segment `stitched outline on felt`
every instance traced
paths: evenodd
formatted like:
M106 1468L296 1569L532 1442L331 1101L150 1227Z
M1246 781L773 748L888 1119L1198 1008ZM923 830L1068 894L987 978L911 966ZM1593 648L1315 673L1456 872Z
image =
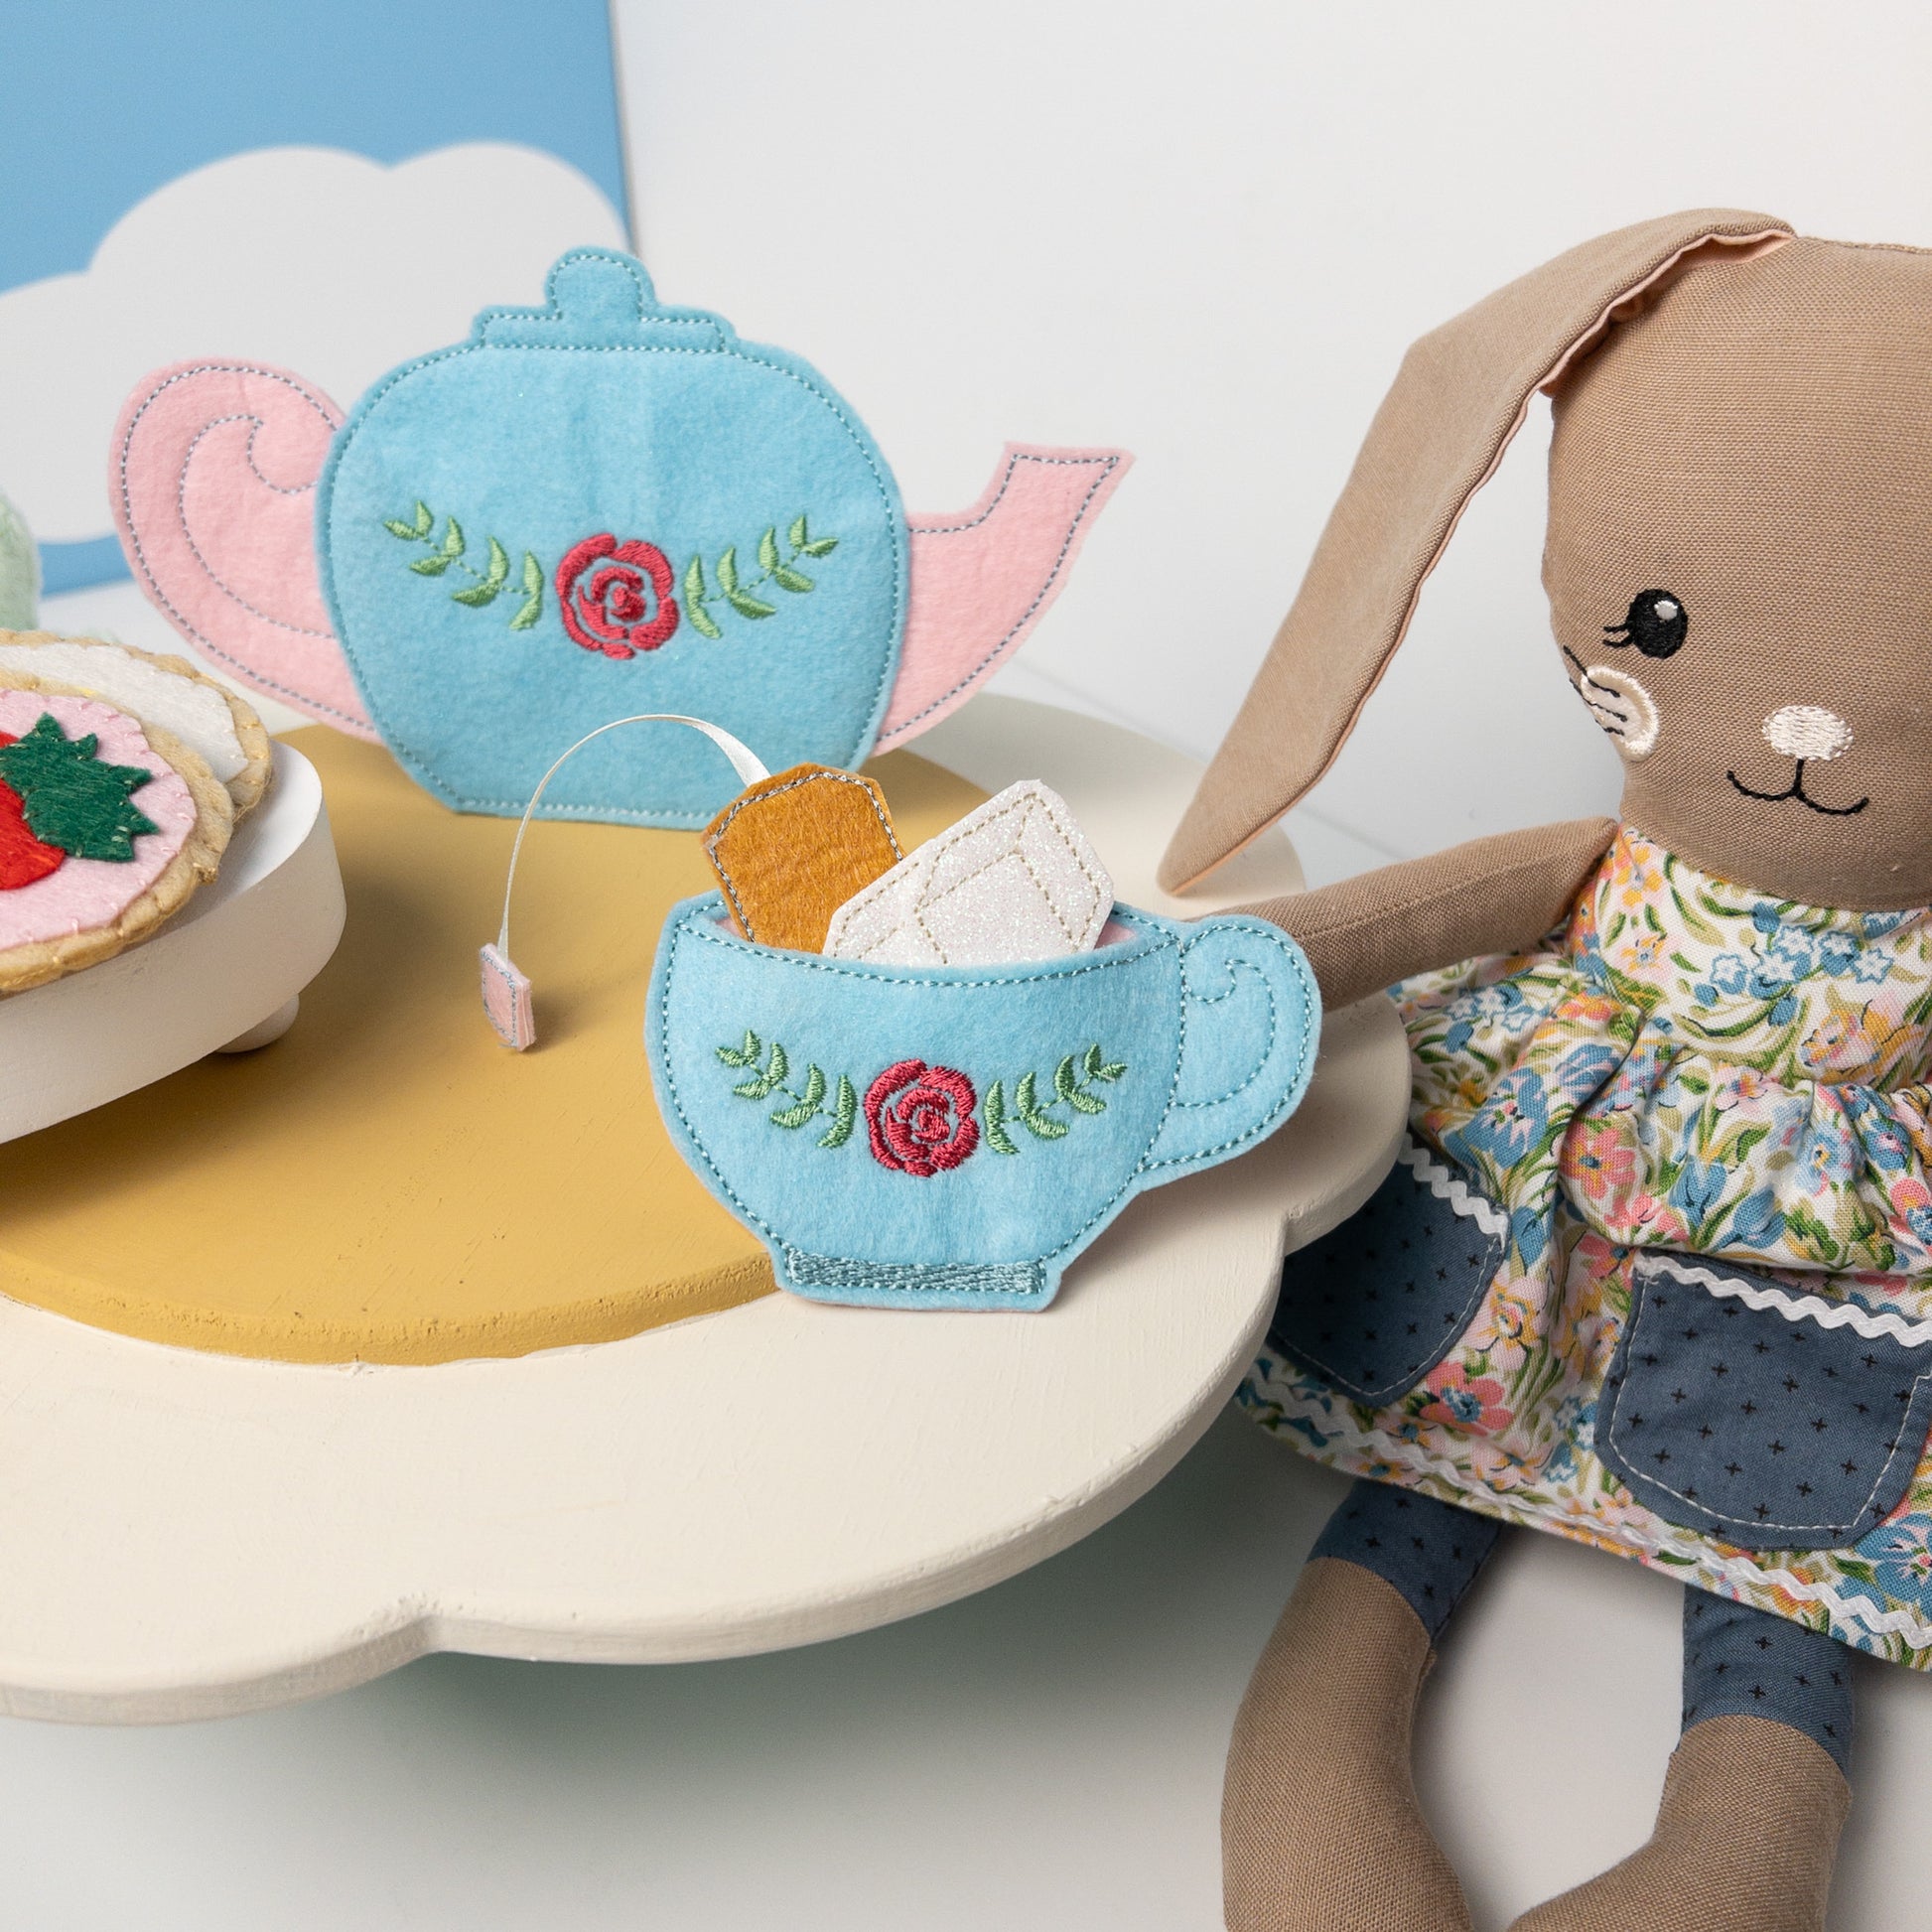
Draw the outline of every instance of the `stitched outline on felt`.
M747 803L760 802L806 784L829 779L863 788L897 861L904 858L877 785L854 772L822 766L759 792L756 801L742 793L731 804L703 844L729 899L735 917L749 940L758 943L749 917L738 895L736 885L718 854L717 847Z
M1323 1452L1330 1442L1440 1483L1461 1505L1519 1526L1589 1544L1612 1543L1638 1562L1684 1582L1686 1569L1732 1584L1772 1586L1805 1602L1823 1602L1842 1626L1861 1626L1875 1635L1902 1635L1917 1649L1932 1649L1932 1624L1906 1609L1885 1610L1862 1597L1844 1597L1828 1584L1803 1578L1787 1568L1766 1569L1747 1554L1721 1556L1706 1534L1687 1530L1647 1510L1659 1533L1652 1544L1637 1540L1631 1525L1566 1517L1561 1512L1523 1505L1515 1496L1487 1485L1472 1490L1466 1470L1417 1444L1382 1434L1362 1431L1324 1394L1312 1395L1282 1374L1282 1365L1264 1348L1237 1393L1244 1406L1257 1407L1256 1396L1278 1407L1291 1430L1297 1420L1321 1433L1311 1459L1329 1460ZM1256 1422L1272 1436L1288 1433L1263 1414ZM1307 1440L1296 1430L1297 1447Z
M679 344L504 343L472 340L431 352L401 366L359 400L337 434L316 487L327 491L329 504L326 527L332 572L337 518L334 479L345 452L372 416L379 402L399 383L436 363L477 352L725 354L773 371L798 385L831 412L865 464L885 510L894 579L892 640L874 688L873 701L855 739L835 760L846 764L872 747L898 668L906 616L906 567L908 532L902 510L894 504L894 483L867 443L866 434L838 399L800 368L752 351L716 318L704 325L720 332L720 341L709 346ZM528 800L474 798L453 789L431 770L422 753L381 727L371 708L371 721L390 750L407 764L424 788L456 808L520 814ZM541 816L696 829L709 822L706 813L558 803L546 805ZM341 627L331 581L323 582L324 594L338 622L336 641L352 668L357 668L355 654ZM483 312L478 325L495 315L515 315L518 323L563 324L565 318L498 310ZM553 268L584 258L616 259L605 251L580 249L567 252ZM629 263L621 263L642 293L645 286Z
M1016 451L994 498L979 515L964 524L910 529L913 536L945 536L973 530L989 518L1002 500L1021 462L1069 467L1099 466L1100 472L1086 493L1050 569L1025 611L1004 635L965 676L882 740L880 749L890 749L935 710L941 708L986 675L1035 616L1062 571L1095 496L1122 460L1118 454L1101 457L1047 457Z
M1038 1262L974 1264L948 1263L869 1263L822 1256L785 1246L786 1271L801 1288L856 1288L885 1293L966 1296L995 1294L1032 1297L1045 1289L1046 1268ZM881 1271L914 1276L911 1281L881 1283L878 1278ZM801 1276L797 1263L813 1264L810 1274ZM917 1277L945 1277L936 1282Z
M1407 1138L1395 1166L1409 1166L1418 1183L1427 1185L1434 1196L1447 1202L1457 1216L1475 1221L1494 1251L1486 1267L1479 1269L1473 1288L1453 1316L1443 1345L1406 1379L1370 1388L1363 1387L1300 1342L1284 1352L1317 1370L1349 1398L1378 1407L1417 1388L1458 1346L1490 1291L1503 1257L1503 1238L1508 1226L1507 1217L1413 1138Z
M173 384L206 374L241 374L273 380L294 391L328 421L333 404L324 408L325 398L282 371L244 363L224 361L202 363L173 373L144 398L115 451L121 509L135 559L155 601L185 635L256 684L270 690L308 712L320 713L355 728L365 722L260 672L208 639L164 592L149 563L133 514L127 471L129 447L144 415ZM318 632L270 617L266 621L294 635L329 639L348 656L336 632ZM186 462L176 480L178 509L185 492ZM184 522L184 533L199 559L200 551ZM302 488L320 489L323 476ZM332 438L345 425L331 424ZM253 470L251 439L250 466Z
M1297 1064L1288 1086L1298 1104L1309 1062L1317 1011L1312 996L1312 978L1304 956L1285 932L1254 919L1247 926L1269 940L1290 960L1299 995L1303 1028ZM1170 1115L1179 1108L1219 1105L1241 1093L1252 1081L1253 1075L1213 1101L1181 1102L1177 1100L1180 1071L1185 1062L1186 1032L1189 1007L1197 1002L1187 995L1183 963L1175 1070L1167 1105L1164 1109L1149 1149L1158 1146ZM1204 1150L1173 1156L1157 1161L1145 1156L1139 1173L1207 1162L1270 1134L1291 1109L1286 1100L1264 1122L1249 1131ZM1270 1028L1268 1045L1255 1072L1272 1057L1279 1027L1279 1009L1265 975L1262 982L1270 997ZM1199 1004L1212 1004L1229 995L1198 996ZM1224 962L1231 968L1242 964L1259 971L1252 962L1235 959Z
M683 1106L670 1053L668 1034L671 984L678 968L678 950L687 939L732 949L748 944L718 929L705 908L721 901L714 893L686 907L669 937L656 1029L657 1064L689 1149L704 1165L740 1218L770 1243L787 1246L732 1187L698 1135ZM1173 947L1185 949L1186 937L1128 910L1124 922L1137 930L1137 941L1114 949L1121 958L1086 957L1079 964L992 979L915 982L897 974L804 954L787 957L787 967L897 986L957 991L1078 977L1087 973L1118 970ZM1146 1176L1160 1168L1206 1162L1269 1135L1291 1109L1288 1101L1245 1133L1209 1149L1150 1164L1145 1157L1110 1197L1077 1229L1038 1262L1043 1267L1076 1249L1146 1183ZM1306 1018L1310 1016L1311 980L1289 936L1258 921L1242 921L1287 954L1295 966ZM1186 1001L1182 980L1180 1041L1168 1099L1150 1137L1150 1147L1158 1144L1172 1110L1183 1055ZM1305 1024L1299 1056L1287 1090L1298 1098L1304 1086L1312 1039Z
M1630 1311L1606 1379L1616 1381L1604 1427L1605 1440L1628 1467L1635 1468L1634 1458L1616 1440L1616 1426L1622 1396L1629 1384L1628 1359L1653 1272L1639 1267L1633 1270L1633 1295ZM1662 1479L1639 1472L1638 1480L1672 1497L1700 1516L1755 1532L1768 1530L1843 1535L1849 1526L1827 1522L1799 1523L1766 1518L1738 1517L1687 1496ZM1910 1454L1914 1468L1925 1448L1924 1440L1911 1447L1908 1426L1920 1409L1922 1393L1932 1386L1932 1367L1913 1379L1911 1395L1902 1412L1898 1435L1854 1519L1855 1525L1869 1512L1901 1454ZM1625 1470L1599 1454L1604 1466L1629 1489ZM1829 1547L1850 1549L1858 1539Z

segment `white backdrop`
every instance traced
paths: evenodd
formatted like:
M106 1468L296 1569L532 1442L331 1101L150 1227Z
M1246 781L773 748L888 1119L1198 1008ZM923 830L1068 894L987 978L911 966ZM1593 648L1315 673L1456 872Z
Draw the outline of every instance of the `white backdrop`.
M1827 7L1762 0L1458 0L1458 4L1267 4L1265 0L998 0L896 6L883 0L618 0L638 239L665 298L721 308L746 334L798 348L849 394L881 439L912 507L941 510L974 496L1004 436L1125 444L1140 458L1006 688L1107 711L1200 755L1215 745L1284 610L1372 412L1409 341L1504 281L1589 234L1675 207L1719 204L1763 209L1822 235L1932 244L1932 14L1912 3ZM1412 635L1348 749L1295 827L1314 878L1502 828L1608 807L1617 763L1561 679L1538 578L1548 413L1537 414L1427 588Z
M915 509L970 500L1005 438L1123 443L1141 458L1008 687L1114 714L1197 753L1216 741L1287 602L1364 426L1408 340L1505 279L1589 233L1677 206L1735 202L1841 236L1932 243L1931 16L1921 6L1461 0L1457 5L1108 0L616 0L640 242L666 299L720 308L747 333L808 354L871 420ZM1229 1417L1154 1495L1084 1545L996 1590L895 1629L770 1659L628 1673L438 1659L319 1706L163 1733L0 1725L0 1922L54 1932L497 1928L949 1932L989 1926L1203 1932L1215 1923L1217 1769L1240 1687L1336 1483ZM1674 1723L1677 1592L1667 1582L1545 1539L1518 1539L1465 1610L1424 1724L1423 1795L1465 1874L1484 1930L1633 1847L1647 1830ZM1429 587L1412 639L1297 835L1314 877L1610 800L1615 763L1558 676L1539 586L1541 426L1534 421ZM1892 1932L1925 1916L1909 1854L1932 1685L1865 1670L1860 1794L1835 1901L1834 1932ZM104 621L147 642L131 591L64 600L49 621ZM514 84L514 50L496 50L479 84Z

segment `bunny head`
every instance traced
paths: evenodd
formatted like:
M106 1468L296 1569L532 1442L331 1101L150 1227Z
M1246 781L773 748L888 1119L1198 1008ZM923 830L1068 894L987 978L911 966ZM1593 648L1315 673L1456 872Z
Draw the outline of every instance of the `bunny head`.
M1177 889L1215 867L1295 802L1331 762L1406 629L1418 591L1473 491L1493 471L1537 387L1554 396L1545 580L1565 672L1625 762L1622 818L1700 869L1779 897L1856 909L1893 909L1932 902L1932 760L1922 751L1931 712L1921 681L1932 629L1932 253L1797 238L1770 217L1709 209L1648 222L1587 243L1499 291L1414 345L1377 417L1272 651L1168 853L1163 882Z

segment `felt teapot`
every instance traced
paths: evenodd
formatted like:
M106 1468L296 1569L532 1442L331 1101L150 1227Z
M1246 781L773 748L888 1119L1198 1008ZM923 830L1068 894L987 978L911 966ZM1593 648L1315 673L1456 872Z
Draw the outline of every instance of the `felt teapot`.
M556 749L615 717L647 709L709 716L775 759L849 765L913 738L958 705L1015 651L1062 587L1076 550L1131 460L1122 451L1009 446L981 500L954 516L906 517L890 467L853 409L800 357L740 339L722 316L660 304L640 262L609 249L579 249L552 267L541 308L484 311L466 341L415 358L378 380L348 414L294 372L220 357L179 363L142 379L123 407L110 454L110 495L131 571L183 636L244 681L346 731L382 739L416 779L457 810L518 814ZM715 761L694 744L642 762L607 743L587 754L545 801L545 814L676 827L700 826L725 798Z
M1360 1215L1287 1262L1275 1319L1244 1399L1295 1448L1359 1479L1320 1536L1247 1693L1231 1748L1222 1825L1229 1926L1467 1929L1468 1905L1415 1801L1408 1749L1416 1694L1453 1613L1506 1524L1541 1529L1649 1566L1684 1585L1683 1723L1651 1841L1618 1866L1519 1918L1516 1932L1819 1932L1849 1791L1854 1649L1920 1670L1932 1665L1932 789L1924 749L1927 501L1932 489L1932 251L1808 239L1759 213L1697 209L1603 235L1525 275L1414 345L1372 425L1292 609L1168 853L1163 882L1175 890L1210 870L1314 785L1335 757L1405 633L1423 582L1541 388L1554 399L1545 567L1560 668L1624 764L1620 814L1491 837L1256 908L1299 938L1331 1005L1393 985L1412 1050L1411 1145ZM1585 1668L1608 1668L1584 1625L1549 1635Z

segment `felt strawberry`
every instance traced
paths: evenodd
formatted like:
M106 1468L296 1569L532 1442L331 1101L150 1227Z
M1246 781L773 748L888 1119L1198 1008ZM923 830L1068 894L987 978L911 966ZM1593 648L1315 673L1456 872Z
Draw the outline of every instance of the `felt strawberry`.
M53 715L46 712L23 738L0 733L0 890L18 889L52 873L69 856L122 863L134 860L134 838L158 829L132 802L131 795L155 776L146 767L109 764L98 757L98 740L92 733L69 741Z

